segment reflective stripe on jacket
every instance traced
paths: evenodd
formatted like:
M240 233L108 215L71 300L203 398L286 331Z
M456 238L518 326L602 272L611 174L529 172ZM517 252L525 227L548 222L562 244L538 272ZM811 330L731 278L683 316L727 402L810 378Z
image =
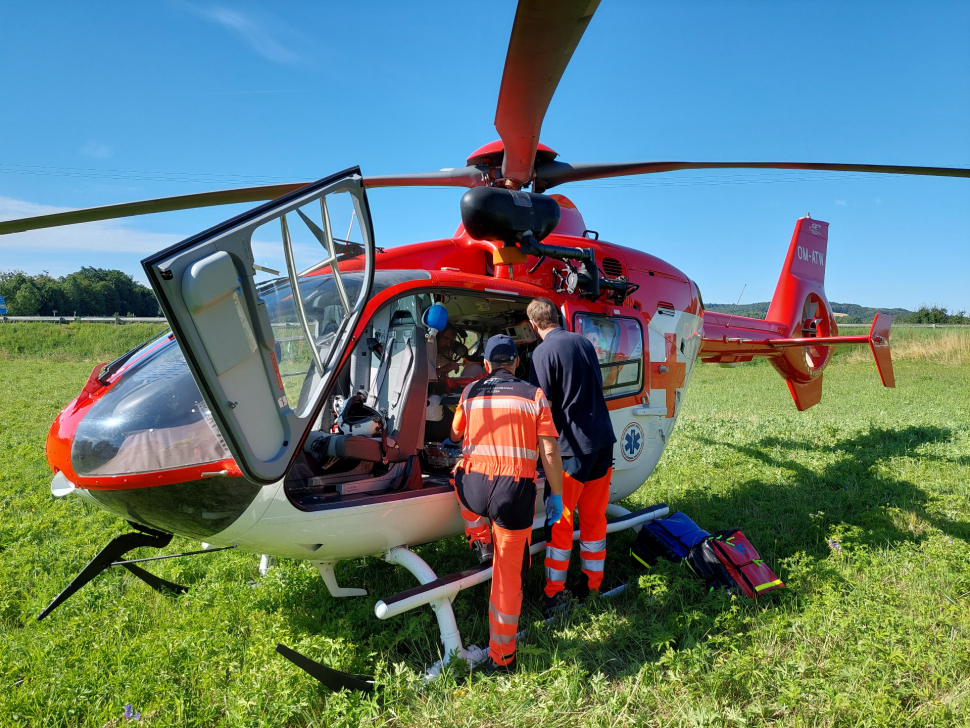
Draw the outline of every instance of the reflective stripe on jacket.
M469 384L462 393L453 423L453 429L458 433L464 433L463 462L461 467L467 472L477 472L495 476L504 475L520 478L535 478L538 455L538 440L540 436L558 437L548 401L540 388L518 379L507 370L499 369L484 379Z

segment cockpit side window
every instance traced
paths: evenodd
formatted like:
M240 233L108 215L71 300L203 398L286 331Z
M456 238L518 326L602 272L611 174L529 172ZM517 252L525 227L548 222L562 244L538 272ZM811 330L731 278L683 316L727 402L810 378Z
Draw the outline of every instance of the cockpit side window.
M602 374L604 395L608 398L637 394L643 389L643 334L639 322L630 318L618 318L599 316L588 314L577 314L575 318L575 331L589 340L596 350Z

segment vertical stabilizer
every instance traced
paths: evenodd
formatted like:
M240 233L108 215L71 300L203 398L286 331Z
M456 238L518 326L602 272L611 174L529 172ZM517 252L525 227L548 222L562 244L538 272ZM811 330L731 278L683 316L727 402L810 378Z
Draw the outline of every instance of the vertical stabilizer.
M701 350L702 361L724 363L749 361L756 356L763 356L784 378L798 410L803 411L819 403L822 396L822 372L836 346L869 344L882 381L886 387L895 387L895 382L889 340L892 318L883 314L876 315L868 335L839 336L835 318L824 290L825 269L827 262L828 223L806 217L797 221L782 271L765 320L730 317L723 318L705 311L703 344Z
M767 314L767 320L786 323L789 337L801 336L802 315L806 300L814 293L823 299L828 309L828 303L824 293L825 268L827 256L828 223L805 217L797 221L785 262ZM810 313L817 314L822 312L815 311Z
M782 324L787 338L804 339L837 336L837 326L824 290L825 269L827 260L828 223L806 217L797 221L782 271L767 314L767 320ZM819 402L822 394L822 372L832 350L825 346L805 345L786 350L786 355L770 360L785 379L798 410L805 410Z

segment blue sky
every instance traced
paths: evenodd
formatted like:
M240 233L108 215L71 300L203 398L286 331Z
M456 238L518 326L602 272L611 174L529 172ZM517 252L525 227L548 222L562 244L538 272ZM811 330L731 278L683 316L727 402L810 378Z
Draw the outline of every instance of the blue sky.
M372 174L460 167L469 153L495 138L494 110L515 4L494 1L453 3L6 3L0 6L0 218L250 184L315 179L354 164ZM560 85L544 124L542 139L568 161L680 160L857 162L970 167L970 2L853 3L602 2ZM936 303L970 310L970 180L825 173L688 172L569 185L554 190L568 195L603 238L661 256L697 280L708 302L734 302L746 283L743 302L770 299L795 220L806 213L831 223L826 288L831 300L889 307ZM238 208L221 207L0 237L0 268L62 275L84 265L121 268L144 281L138 261L145 255L236 213ZM458 222L460 190L375 190L369 193L378 244L388 246L451 235Z

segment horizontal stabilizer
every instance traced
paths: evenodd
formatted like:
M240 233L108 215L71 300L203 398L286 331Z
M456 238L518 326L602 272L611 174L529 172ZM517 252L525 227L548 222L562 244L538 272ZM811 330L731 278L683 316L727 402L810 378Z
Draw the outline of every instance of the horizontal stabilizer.
M877 314L873 321L869 335L790 338L767 339L766 343L776 349L782 349L796 347L812 347L869 344L873 354L883 385L892 388L895 384L889 342L889 338L893 317L883 314Z

